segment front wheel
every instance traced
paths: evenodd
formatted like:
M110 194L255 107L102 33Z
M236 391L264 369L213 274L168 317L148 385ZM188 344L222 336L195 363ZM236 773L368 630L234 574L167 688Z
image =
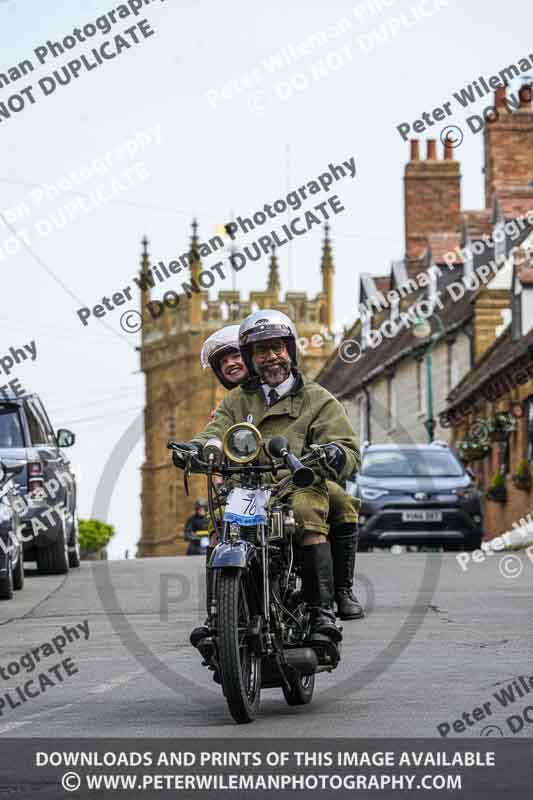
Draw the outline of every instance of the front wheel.
M283 686L282 688L285 699L288 704L292 706L303 705L310 703L312 699L315 685L315 674L309 675L300 675L294 682L290 682L290 691Z
M248 635L251 619L250 605L244 572L237 570L224 570L217 578L217 619L219 658L219 668L222 685L231 715L238 724L253 722L259 707L261 680L261 656L253 652L248 641Z

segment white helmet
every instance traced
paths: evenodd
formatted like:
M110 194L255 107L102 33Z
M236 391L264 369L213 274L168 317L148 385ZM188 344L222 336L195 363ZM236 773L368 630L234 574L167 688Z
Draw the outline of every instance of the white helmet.
M220 369L220 361L222 357L228 353L233 352L239 353L239 325L230 325L222 328L209 336L204 343L202 348L200 358L203 370L210 366L215 373L220 382L228 389L232 389L235 385L225 380Z
M287 315L275 309L260 309L244 319L239 328L239 345L243 360L250 374L254 374L254 368L252 358L252 345L257 342L280 337L286 341L287 347L293 366L297 366L297 349L296 344L297 332L294 324Z

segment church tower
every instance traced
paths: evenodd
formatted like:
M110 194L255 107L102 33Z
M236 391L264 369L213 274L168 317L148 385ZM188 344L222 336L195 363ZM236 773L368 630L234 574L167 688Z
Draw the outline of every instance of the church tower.
M210 370L201 369L200 354L203 343L209 335L223 326L238 322L259 308L276 308L288 315L295 323L300 339L299 355L301 370L309 377L316 375L333 350L333 263L328 226L325 235L321 265L322 291L312 299L305 292L287 292L282 300L280 273L276 250L271 251L266 290L252 291L247 300L234 290L221 290L211 299L205 285L212 285L214 272L205 268L201 260L217 246L224 247L220 236L209 240L209 244L200 242L197 220L193 220L190 250L176 261L151 267L148 238L143 238L139 277L136 281L140 289L140 310L143 320L140 350L141 368L145 375L145 460L142 466L142 531L137 553L139 557L162 556L184 553L187 545L183 538L185 522L192 512L195 498L206 495L205 476L191 476L189 496L185 495L182 472L173 466L167 444L169 439L187 441L206 425L211 411L226 393ZM226 274L232 270L227 258L223 263ZM160 287L153 275L163 276Z

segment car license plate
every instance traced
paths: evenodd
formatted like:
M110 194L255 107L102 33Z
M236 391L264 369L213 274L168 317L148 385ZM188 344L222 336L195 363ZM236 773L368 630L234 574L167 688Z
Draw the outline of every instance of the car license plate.
M422 510L414 510L412 511L404 511L402 514L402 522L442 522L442 511Z

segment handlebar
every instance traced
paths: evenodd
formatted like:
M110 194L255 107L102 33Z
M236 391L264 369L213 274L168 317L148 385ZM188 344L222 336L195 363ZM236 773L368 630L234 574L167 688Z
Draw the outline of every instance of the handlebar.
M304 488L311 485L315 478L315 473L308 464L323 460L323 453L320 445L314 445L312 451L299 459L289 451L287 438L280 436L276 436L268 442L267 451L271 457L282 459L286 468L291 472L293 482L299 488ZM249 471L259 474L271 473L275 474L283 467L275 464L263 465L234 465L236 466L218 464L214 470L211 465L195 456L193 456L190 450L185 448L175 441L168 441L167 448L179 454L184 459L183 468L187 467L187 461L193 461L196 472L207 472L211 469L222 476L228 476L245 471Z
M309 486L314 482L315 476L314 472L309 466L305 466L296 456L289 451L289 444L287 439L282 436L275 436L269 442L267 446L267 452L273 457L281 457L292 474L293 483L299 488L305 488Z

